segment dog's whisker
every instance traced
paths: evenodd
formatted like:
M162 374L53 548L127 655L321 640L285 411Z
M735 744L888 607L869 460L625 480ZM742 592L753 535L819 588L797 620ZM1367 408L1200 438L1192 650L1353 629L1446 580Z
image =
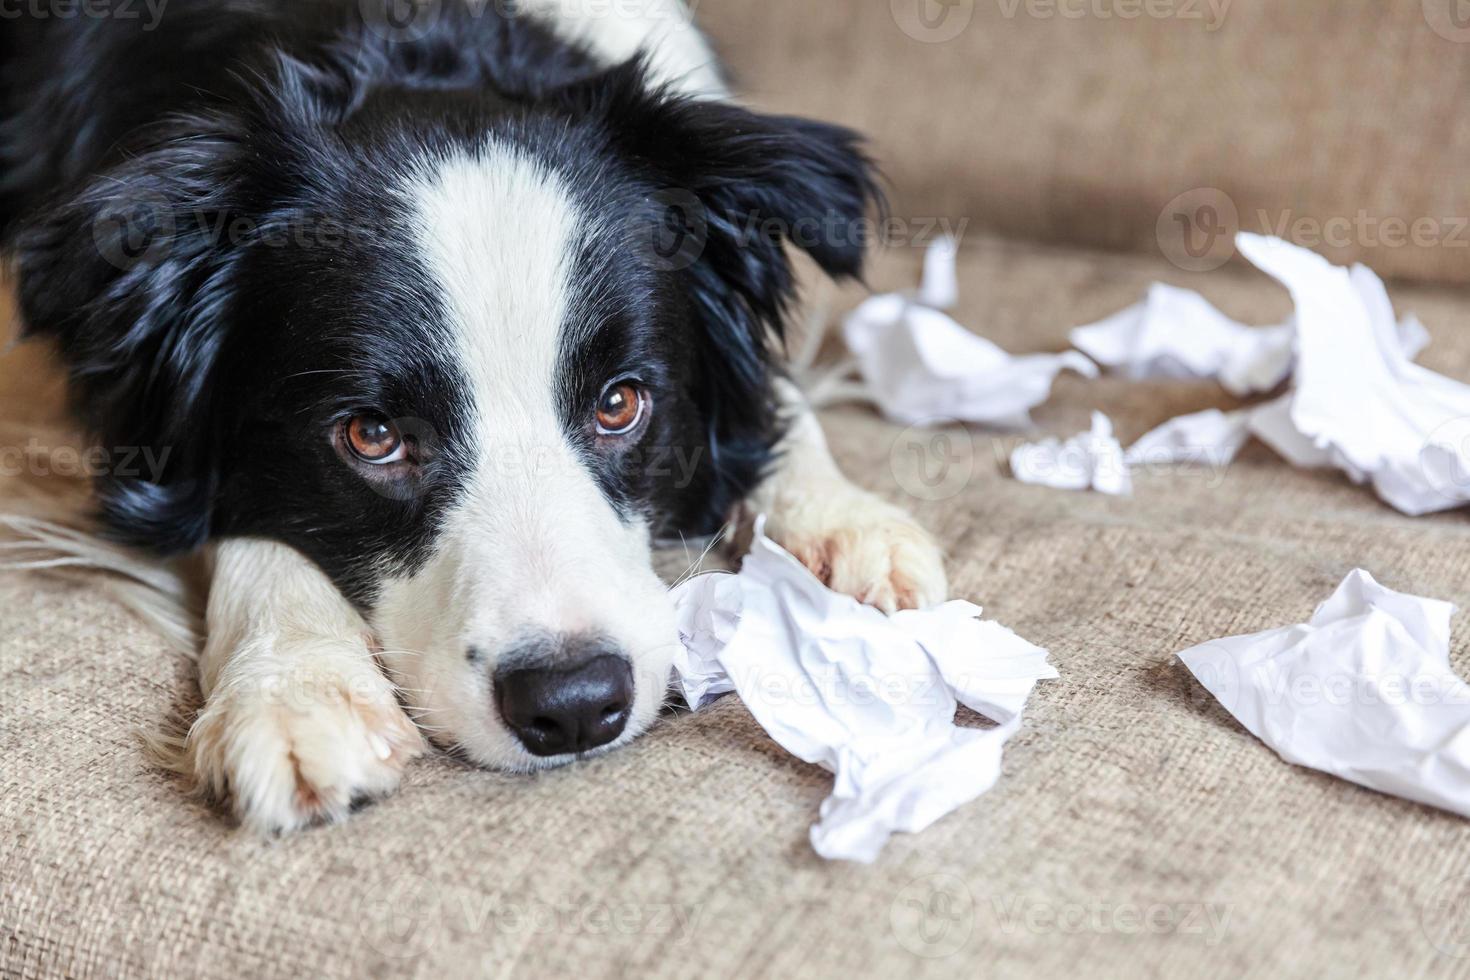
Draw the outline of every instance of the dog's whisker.
M712 537L698 557L691 562L684 572L676 579L670 588L676 588L690 579L708 556L730 530L731 526L728 522Z

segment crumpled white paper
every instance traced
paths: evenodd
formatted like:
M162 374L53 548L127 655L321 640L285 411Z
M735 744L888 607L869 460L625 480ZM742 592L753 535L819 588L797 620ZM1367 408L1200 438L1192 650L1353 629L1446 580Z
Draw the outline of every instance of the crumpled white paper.
M1296 361L1288 394L1262 405L1234 413L1202 413L1175 419L1143 437L1129 452L1129 461L1170 462L1204 458L1216 463L1228 462L1252 433L1297 467L1337 467L1357 483L1370 483L1383 500L1409 516L1444 510L1470 503L1470 387L1414 364L1411 358L1427 341L1427 332L1413 316L1397 323L1383 282L1366 267L1340 268L1309 251L1274 238L1242 233L1236 241L1242 254L1289 289L1297 309L1292 322Z
M1024 706L1037 680L1058 677L1046 653L996 622L980 620L981 608L962 600L890 616L824 587L800 562L764 536L760 525L739 574L703 574L676 587L674 594L683 647L675 659L674 680L696 711L720 693L735 690L760 725L789 753L834 772L834 786L809 834L813 847L824 858L872 862L894 831L916 832L987 791L999 777L1003 746L1019 728ZM965 705L998 723L996 728L965 728L954 724L957 703Z
M1002 427L1023 427L1030 424L1029 410L1047 399L1056 376L1065 369L1096 378L1098 368L1081 353L1014 355L966 329L942 311L958 298L955 277L956 243L948 237L933 244L926 256L923 282L917 292L881 294L869 298L845 318L842 333L863 380L866 398L891 420L907 425L958 420Z
M1099 363L1133 378L1215 379L1233 395L1242 396L1270 391L1288 378L1292 372L1296 326L1294 321L1267 327L1250 327L1227 317L1197 292L1156 282L1143 301L1097 323L1072 330L1071 343ZM1428 330L1411 315L1394 327L1402 353L1412 360L1429 342ZM1354 272L1354 285L1367 290L1377 278L1364 268ZM1392 320L1392 310L1382 311Z
M1210 642L1179 653L1179 659L1240 723L1288 762L1318 769L1370 788L1470 816L1470 688L1450 667L1448 655L1453 604L1391 591L1360 569L1352 571L1308 623Z
M1143 301L1097 323L1072 330L1070 342L1099 363L1133 378L1215 379L1237 396L1273 389L1290 374L1292 359L1292 329L1289 324L1262 328L1248 327L1227 317L1196 292L1156 282Z
M1131 467L1180 463L1221 466L1233 460L1250 435L1250 415L1248 411L1227 412L1212 409L1177 417L1150 431L1129 447L1124 457L1126 464Z
M1470 387L1413 364L1399 342L1392 307L1381 280L1362 265L1347 271L1310 252L1274 239L1241 234L1238 247L1251 261L1288 288L1296 305L1298 361L1291 394L1252 415L1252 431L1288 459L1300 465L1331 465L1344 471L1356 482L1371 482L1381 499L1410 516L1448 509L1470 502Z
M1019 445L1011 452L1010 463L1012 473L1021 482L1061 489L1080 490L1092 489L1109 495L1129 495L1132 491L1131 473L1120 444L1114 435L1111 420L1101 412L1093 412L1091 429L1063 442L1054 437L1038 442Z

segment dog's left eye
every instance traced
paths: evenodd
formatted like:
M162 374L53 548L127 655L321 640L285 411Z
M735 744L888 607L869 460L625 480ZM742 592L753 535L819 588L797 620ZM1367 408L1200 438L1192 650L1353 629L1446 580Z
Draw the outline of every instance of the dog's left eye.
M353 416L344 424L344 435L347 446L358 459L374 465L384 465L407 457L407 449L404 440L396 425L388 419L371 414Z
M645 410L646 396L641 388L632 382L622 382L608 387L599 398L596 409L596 419L599 432L606 435L618 435L627 433L634 429L642 419Z

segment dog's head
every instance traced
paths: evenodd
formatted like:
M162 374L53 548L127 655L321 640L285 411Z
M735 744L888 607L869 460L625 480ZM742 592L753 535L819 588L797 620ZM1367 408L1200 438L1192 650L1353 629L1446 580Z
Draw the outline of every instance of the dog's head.
M491 77L491 66L403 48L370 55L362 43L337 66L275 58L237 108L173 122L111 169L31 220L17 241L24 317L35 331L55 336L70 364L80 407L106 445L151 447L164 464L161 474L110 473L98 486L105 525L126 541L164 551L189 550L220 534L284 541L314 560L364 613L408 702L433 737L485 765L528 769L628 739L648 725L663 700L676 635L668 593L650 566L653 535L711 531L766 467L779 428L769 384L768 346L793 289L786 244L802 247L831 275L856 274L862 255L861 221L875 194L869 166L847 130L651 91L637 62L554 88Z

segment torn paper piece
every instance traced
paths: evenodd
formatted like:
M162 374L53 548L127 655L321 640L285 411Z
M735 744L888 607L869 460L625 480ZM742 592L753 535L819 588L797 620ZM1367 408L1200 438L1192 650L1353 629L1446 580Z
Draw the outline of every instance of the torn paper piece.
M686 652L675 663L675 680L695 708L717 690L735 690L760 725L791 754L834 772L834 785L810 833L813 846L823 858L873 861L893 831L916 832L989 789L999 777L1003 746L1020 726L1023 707L1037 680L1056 677L1045 652L996 623L979 620L980 607L959 601L889 616L824 587L801 563L765 537L759 525L752 548L737 575L715 573L696 577L673 590ZM993 728L959 727L953 721L960 702L1001 723Z
M1129 495L1132 491L1131 474L1121 446L1114 436L1112 424L1105 414L1093 412L1091 429L1064 442L1053 437L1040 442L1019 445L1011 454L1010 464L1013 475L1022 482L1060 489L1079 490L1093 489L1109 495Z
M1174 418L1147 433L1133 444L1124 455L1125 463L1132 468L1178 464L1194 464L1219 467L1232 462L1251 434L1252 413L1248 411L1224 412L1213 409Z
M1225 316L1196 292L1159 283L1151 287L1145 300L1098 323L1074 329L1070 334L1072 344L1106 367L1121 371L1131 378L1216 379L1232 393L1240 395L1269 390L1280 384L1290 373L1292 356L1292 331L1289 325L1258 328L1248 327Z
M1448 664L1452 604L1395 592L1378 584L1366 571L1357 570L1348 575L1328 601L1319 606L1309 623L1210 642L1179 653L1180 660L1240 723L1288 762L1318 769L1370 788L1470 816L1470 689Z
M718 654L729 642L738 628L743 607L741 581L734 575L711 573L699 576L676 588L676 616L681 643L674 651L673 665L675 686L689 707L698 710L724 694L734 691L734 685L719 662Z
M1066 370L1096 378L1098 368L1081 353L1014 355L970 331L927 302L948 305L954 301L955 251L951 240L936 243L926 256L924 282L917 294L892 293L872 296L846 317L842 332L863 380L864 394L889 419L906 425L963 421L1003 427L1023 427L1030 424L1029 410L1047 399L1057 375Z
M1405 514L1416 515L1453 508L1470 501L1470 442L1470 387L1414 364L1403 348L1404 331L1393 320L1392 309L1380 279L1364 267L1344 269L1309 251L1272 238L1243 233L1238 236L1238 249L1255 265L1287 287L1296 306L1295 323L1298 358L1291 391L1282 404L1273 404L1252 419L1252 430L1290 460L1336 466L1357 482L1370 482L1381 498Z
M957 264L958 240L951 236L944 236L930 245L925 254L921 283L915 299L918 304L932 309L948 310L958 302Z
M1408 515L1418 515L1470 504L1470 387L1414 364L1412 358L1427 342L1427 331L1413 316L1397 322L1382 281L1366 267L1338 268L1311 252L1282 241L1243 233L1237 239L1241 253L1288 288L1297 307L1290 324L1296 355L1288 393L1274 400L1236 413L1199 413L1170 421L1139 440L1124 458L1131 465L1195 461L1221 466L1232 460L1250 434L1259 438L1295 467L1339 469L1355 482L1371 484L1381 499Z
M1267 327L1249 327L1226 316L1196 292L1156 282L1143 301L1100 322L1071 331L1071 343L1102 365L1133 378L1215 379L1236 397L1265 392L1277 387L1292 374L1296 328L1293 322ZM1395 325L1390 305L1381 310L1382 341L1393 348L1392 353L1412 360L1427 344L1429 337L1423 325L1411 315ZM1355 287L1371 292L1376 278L1361 266L1354 274Z

